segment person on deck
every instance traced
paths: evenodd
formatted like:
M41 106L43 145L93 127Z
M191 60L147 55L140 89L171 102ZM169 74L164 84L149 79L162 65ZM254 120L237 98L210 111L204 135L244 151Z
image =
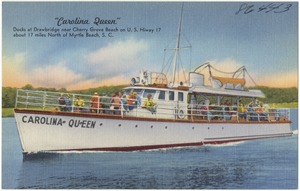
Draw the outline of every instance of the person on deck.
M99 110L101 107L100 101L100 97L99 97L97 92L95 92L91 99L91 112L93 113L97 113L101 112Z
M112 109L116 109L119 110L120 108L120 98L118 93L114 93L116 94L112 94L111 102L112 104Z
M68 95L66 95L65 100L66 107L66 111L70 112L72 109L71 105L70 96Z
M153 101L152 96L151 94L148 94L146 99L144 100L143 105L142 107L147 109L151 112L153 113L156 112L156 103Z
M77 111L82 111L85 104L84 105L84 100L79 96L77 96L77 98L74 103L74 104L77 108Z
M244 119L246 119L246 115L247 117L246 112L246 107L245 109L244 105L241 100L239 100L238 115L240 117Z
M230 103L227 99L223 104L224 112L223 111L223 116L225 119L226 120L230 120L231 116L231 113L229 112L230 110Z
M66 107L65 99L63 95L62 93L58 99L58 102L60 106L59 105L60 111L65 111L66 109L65 105Z
M136 92L131 92L126 98L127 104L127 108L126 106L127 110L132 110L136 105Z

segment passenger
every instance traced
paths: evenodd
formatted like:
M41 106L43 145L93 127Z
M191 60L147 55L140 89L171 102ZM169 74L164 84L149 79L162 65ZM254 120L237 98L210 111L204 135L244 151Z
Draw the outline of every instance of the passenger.
M205 100L203 103L203 101L199 103L200 105L200 113L201 115L199 116L203 117L207 117L207 120L211 120L213 116L212 117L212 113L208 110L210 109L209 106L209 100Z
M67 94L65 98L66 110L66 111L70 112L72 110L70 98L69 94Z
M229 111L229 108L230 104L228 100L226 100L223 105L225 106L224 109L225 111Z
M76 98L74 105L78 108L76 110L80 112L81 111L83 111L83 108L85 104L84 105L84 100L79 96L77 96L77 100Z
M260 102L257 98L256 100L255 98L254 107L260 107Z
M120 105L121 103L120 108L122 105L124 109L127 110L127 105L125 104L127 104L126 100L126 96L123 96L122 92L120 92L118 93L120 100Z
M262 112L260 114L260 120L268 120L269 110L270 107L269 106L267 102L263 103L262 101L261 103L261 108Z
M267 100L266 102L262 104L263 110L265 113L268 113L270 108L270 105L269 107Z
M134 104L136 97L136 92L132 92L128 95L127 100L127 104L130 105Z
M230 120L231 116L229 115L232 114L228 111L230 111L230 102L227 100L226 100L223 105L224 105L224 111L223 115L225 119L226 120Z
M253 102L251 102L248 104L247 111L248 112L253 113L254 111L253 106Z
M131 92L129 95L127 101L126 99L127 103L128 110L131 110L136 107L136 92Z
M255 111L253 107L254 104L252 103L254 102L250 102L248 105L247 109L247 113L251 116L250 117L249 119L253 121L258 121L258 115Z
M123 97L122 92L118 92L119 99L120 98L122 98Z
M95 92L91 99L91 112L94 113L99 113L99 109L101 108L100 99L100 97L99 97L97 92Z
M142 107L145 108L151 112L152 112L152 114L156 112L156 103L153 101L152 96L151 94L148 94L146 99L144 100L143 105Z
M110 96L109 98L106 94L102 93L101 95L100 102L101 106L102 104L102 111L100 112L105 113L109 112L110 104L111 106L110 100Z
M232 110L235 111L237 111L238 105L236 101L232 106Z
M259 114L263 112L263 109L260 104L258 105L256 105L254 109L255 112Z
M58 99L58 102L60 106L59 105L60 111L65 111L66 110L66 106L65 99L62 93Z
M246 114L246 107L245 109L244 105L241 100L239 100L238 115L240 117L244 119L246 119L247 115Z
M114 109L119 110L120 108L120 98L118 93L114 93L116 94L112 94L112 97L110 102L112 103L112 109Z

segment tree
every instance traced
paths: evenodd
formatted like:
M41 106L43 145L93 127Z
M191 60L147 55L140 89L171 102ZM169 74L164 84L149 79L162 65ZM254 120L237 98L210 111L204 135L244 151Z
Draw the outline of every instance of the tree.
M32 85L31 84L27 84L23 87L22 88L22 89L31 90L33 90L34 89Z

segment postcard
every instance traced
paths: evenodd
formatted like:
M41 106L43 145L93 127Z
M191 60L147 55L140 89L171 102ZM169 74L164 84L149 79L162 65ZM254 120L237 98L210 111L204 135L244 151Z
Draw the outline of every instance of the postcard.
M147 1L135 2L52 2L2 2L2 177L2 189L224 189L298 189L298 2L169 2L165 1L151 2Z

